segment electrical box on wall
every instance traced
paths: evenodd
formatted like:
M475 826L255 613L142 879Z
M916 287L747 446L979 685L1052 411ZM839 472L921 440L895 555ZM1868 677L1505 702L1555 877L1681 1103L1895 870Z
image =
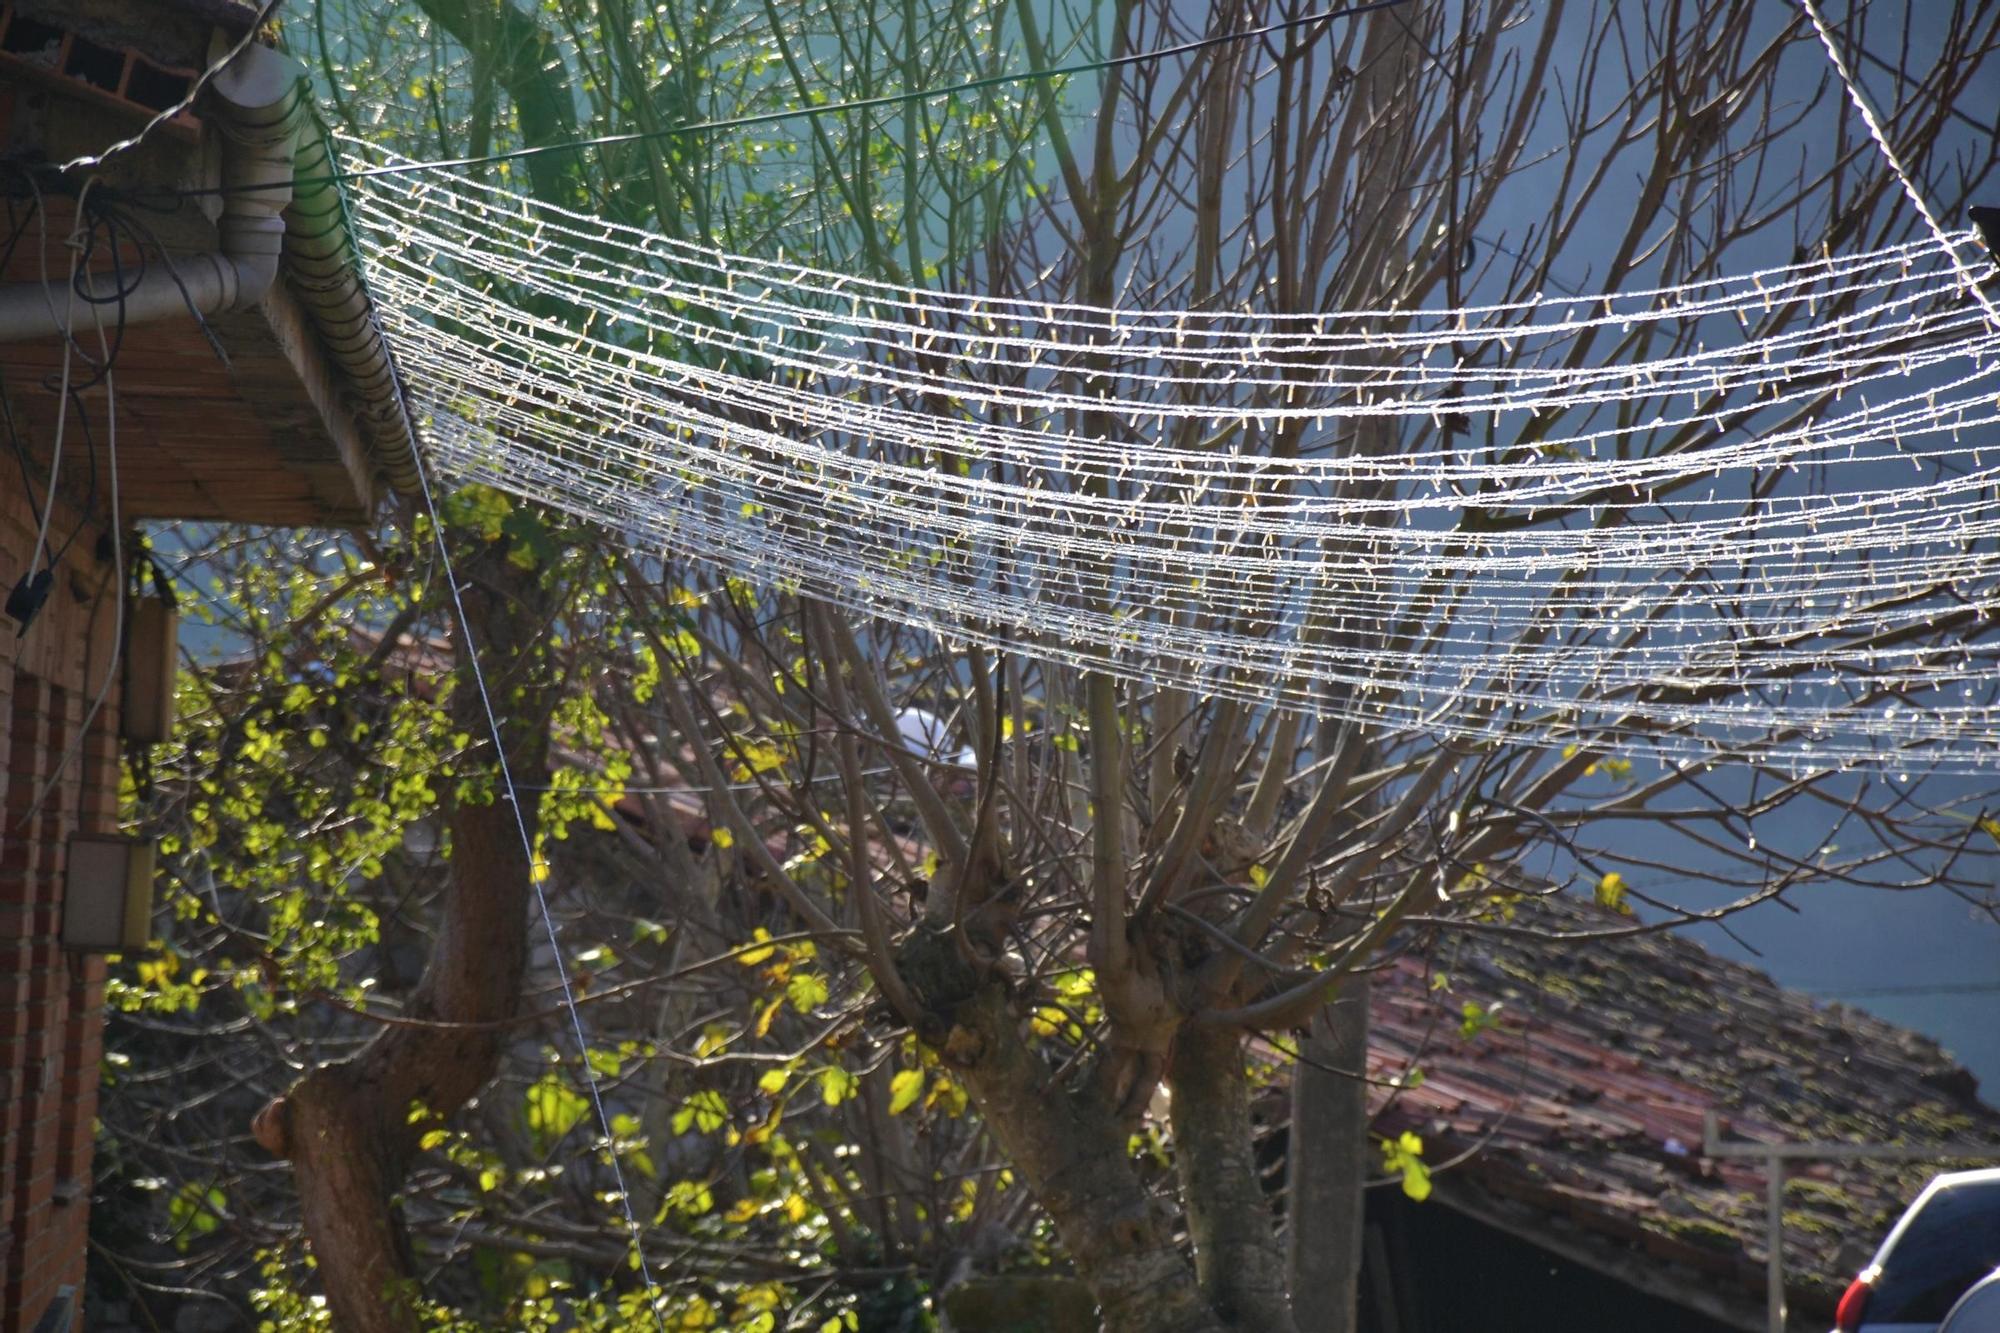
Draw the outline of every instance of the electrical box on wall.
M132 603L124 662L125 672L121 733L125 740L140 744L158 744L167 741L173 726L174 691L178 654L178 613L165 602L154 598L141 598Z
M76 835L69 839L62 930L62 947L75 952L95 953L118 952L143 948L150 937L155 848L151 841L132 838Z

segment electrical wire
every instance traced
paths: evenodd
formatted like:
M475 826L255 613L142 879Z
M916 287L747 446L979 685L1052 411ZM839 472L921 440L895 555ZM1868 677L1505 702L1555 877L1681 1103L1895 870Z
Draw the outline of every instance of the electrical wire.
M4 371L0 369L0 426L4 426L11 452L15 459L23 484L23 495L27 497L31 511L39 511L42 502L36 497L36 486L30 470L30 458L25 445L21 438L6 389Z
M35 816L84 747L123 661L128 574L124 566L122 512L119 485L117 395L114 366L115 349L104 328L102 303L89 304L101 357L100 377L105 391L107 468L109 480L110 536L112 547L112 582L115 586L113 625L102 679L70 742L15 826L24 828ZM65 361L74 335L74 328L64 325ZM80 206L77 226L86 226ZM84 517L79 519L79 531L90 507L86 504ZM53 506L54 486L52 477L50 499ZM71 282L75 280L74 259Z
M577 1050L578 1062L604 1143L640 1276L649 1297L648 1308L660 1333L666 1333L667 1325L656 1294L660 1291L645 1253L643 1229L635 1211L620 1156L617 1138L590 1055L591 1048L543 881L547 865L537 853L522 804L522 792L513 775L497 713L478 654L478 648L451 557L442 519L420 450L414 457L421 498L428 516L439 560L438 569L448 590L466 652L466 659L494 748L494 758L527 866L529 884L543 925ZM395 393L410 439L419 439L415 422L409 419L407 394L397 373ZM379 303L369 300L369 317L377 337L387 340L379 322Z
M256 184L151 192L181 198L348 182L421 172L451 171L518 161L558 153L578 153L591 149L699 135L938 99L997 87L1131 67L1228 44L1395 7L1407 0L1371 0L1365 3L1327 9L1238 31L1216 34L1167 47L1072 64L982 77L949 85L684 124L645 131L628 131L554 143L527 145L486 154L354 168L277 184ZM61 172L89 162L87 158L56 168Z
M56 324L64 330L62 363L47 489L21 587L39 589L17 632L17 642L29 632L39 611L54 561L45 562L49 529L57 502L68 413L71 401L70 386L76 343L73 333L75 306L74 286L83 248L78 232L86 226L88 197L95 182L94 177L79 191L77 212L66 246L70 252L66 309ZM40 243L38 249L42 294L52 316L56 315L47 266L47 211L39 189L33 189Z

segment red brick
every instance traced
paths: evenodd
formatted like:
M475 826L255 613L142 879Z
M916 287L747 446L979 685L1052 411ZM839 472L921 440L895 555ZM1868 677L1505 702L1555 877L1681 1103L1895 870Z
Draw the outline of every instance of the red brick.
M66 842L77 831L108 832L115 828L119 763L116 698L107 701L53 785L46 780L75 740L99 681L110 629L104 618L65 603L47 613L20 655L0 666L0 1333L31 1327L58 1287L81 1283L87 1247L88 1184L103 1028L104 965L100 959L72 958L60 950L59 936ZM0 494L0 547L19 560L32 536L34 519L17 493ZM54 1202L63 1182L82 1189L68 1202Z

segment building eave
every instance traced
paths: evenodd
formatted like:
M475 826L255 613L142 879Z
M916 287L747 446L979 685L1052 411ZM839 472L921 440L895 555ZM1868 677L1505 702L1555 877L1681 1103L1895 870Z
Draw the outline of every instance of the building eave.
M1763 1303L1751 1298L1744 1274L1699 1267L1611 1240L1600 1231L1578 1224L1560 1225L1560 1218L1544 1209L1495 1194L1471 1180L1437 1176L1428 1204L1446 1207L1495 1230L1517 1238L1636 1290L1669 1302L1745 1333L1763 1333L1766 1327Z

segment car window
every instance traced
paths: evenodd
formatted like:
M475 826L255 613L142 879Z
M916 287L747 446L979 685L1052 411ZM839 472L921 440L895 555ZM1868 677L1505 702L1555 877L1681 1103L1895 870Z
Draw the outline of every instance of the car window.
M1869 1323L1937 1323L1972 1285L2000 1266L2000 1180L1959 1186L1934 1194L1897 1240L1886 1261L1866 1308Z

